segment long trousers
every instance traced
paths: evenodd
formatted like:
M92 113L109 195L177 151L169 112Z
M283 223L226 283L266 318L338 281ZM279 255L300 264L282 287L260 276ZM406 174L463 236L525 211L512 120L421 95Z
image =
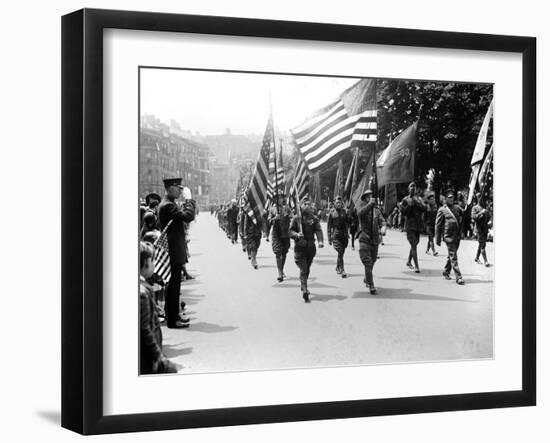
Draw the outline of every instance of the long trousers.
M168 327L172 325L177 321L179 313L179 303L183 265L184 264L176 264L170 263L171 275L167 287L165 299L165 312Z
M299 269L300 273L300 279L302 292L303 291L307 290L307 281L309 276L311 264L312 264L314 256L316 255L316 248L315 244L304 247L295 247L295 262Z
M410 246L410 250L408 258L407 263L411 263L411 259L413 260L416 267L418 267L417 244L418 246L420 234L418 231L408 231L406 232L408 243L409 241Z
M365 277L366 282L370 286L374 286L373 275L373 268L377 258L378 252L378 244L374 244L360 241L359 244L359 256L364 267Z
M461 278L461 272L459 268L457 251L459 247L459 242L454 242L450 243L446 243L448 251L448 255L444 270L444 271L448 276L452 270L454 271L456 279Z

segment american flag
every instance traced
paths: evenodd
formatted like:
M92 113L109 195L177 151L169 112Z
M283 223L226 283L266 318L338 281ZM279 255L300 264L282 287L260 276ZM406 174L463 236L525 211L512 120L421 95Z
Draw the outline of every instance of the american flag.
M298 155L298 158L293 181L290 190L290 196L289 203L291 207L297 207L302 198L308 195L309 181L309 175L306 167L300 155Z
M272 116L270 113L266 129L253 176L246 193L247 201L245 209L247 213L256 225L266 212L267 201L268 197L267 193L271 178L269 172L269 161L271 152L274 151L274 133Z
M290 131L310 171L314 172L319 169L336 155L347 149L367 143L375 145L377 137L377 113L376 90L376 79L362 79L343 93L337 101L318 111L300 126Z
M155 248L154 261L154 272L164 280L164 282L168 282L171 276L169 255L167 235L167 230L173 221L171 220L166 226L159 237L154 244Z
M488 198L492 189L492 179L493 171L492 173L493 165L493 145L492 145L486 156L486 157L480 170L478 180L480 191L485 200L493 200Z

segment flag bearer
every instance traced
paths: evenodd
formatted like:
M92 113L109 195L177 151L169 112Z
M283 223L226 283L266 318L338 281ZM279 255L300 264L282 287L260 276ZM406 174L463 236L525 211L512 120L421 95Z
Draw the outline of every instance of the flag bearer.
M282 282L286 276L284 273L284 266L286 261L286 257L290 246L290 238L289 229L292 217L292 214L284 195L279 195L278 200L279 212L274 207L268 225L268 235L271 228L272 242L272 249L275 255L278 272L277 281Z
M364 203L357 211L359 222L359 230L358 234L359 244L359 256L364 267L365 275L364 282L369 289L371 294L376 294L377 290L374 284L373 275L373 268L377 258L380 236L379 234L382 228L380 224L380 218L376 216L375 210L377 205L376 200L372 198L372 191L369 189L362 194L361 199Z
M475 263L481 263L479 259L481 253L484 260L484 263L486 267L490 266L487 258L486 249L486 244L488 235L490 216L489 212L486 208L481 193L476 193L477 203L472 209L471 216L475 223L476 233L478 243L478 247L475 259Z
M289 231L290 235L295 241L294 254L295 252L295 261L300 271L300 278L302 295L305 302L309 303L309 291L307 285L311 264L316 253L315 238L316 236L320 248L324 248L323 239L323 234L319 220L312 212L311 202L308 197L303 197L301 204L301 214L296 215L292 220Z
M247 253L252 265L254 269L258 269L257 260L257 252L260 246L262 234L262 218L260 217L257 218L257 223L254 223L250 215L243 211L243 239L246 246Z
M416 184L412 181L408 187L409 195L403 198L401 205L401 212L405 217L404 230L406 231L407 239L410 245L410 249L408 259L406 264L409 268L413 268L411 261L414 261L414 272L419 273L420 271L418 263L417 248L422 228L422 213L426 211L426 207L419 197L416 194Z
M457 285L463 285L464 283L458 264L458 259L457 252L460 243L461 233L462 210L459 206L454 204L454 193L451 191L447 191L445 205L439 208L436 218L435 226L436 244L440 247L442 236L448 248L448 256L443 273L444 278L450 280L451 267L454 271Z
M348 244L350 220L344 206L342 198L338 196L335 198L334 207L328 214L327 229L327 233L329 244L332 245L338 254L337 259L336 270L337 274L341 274L342 278L346 278L347 276L344 267L344 254Z

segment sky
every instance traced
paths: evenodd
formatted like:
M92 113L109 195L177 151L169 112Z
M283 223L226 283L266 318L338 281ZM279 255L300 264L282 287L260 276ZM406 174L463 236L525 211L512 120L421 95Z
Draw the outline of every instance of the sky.
M168 124L172 118L177 121L183 129L201 133L201 135L216 135L224 133L228 127L233 134L262 134L265 130L268 117L271 97L275 126L282 130L287 131L301 124L310 114L334 101L346 89L359 79L335 77L323 77L223 72L162 69L148 69L141 69L140 86L140 114L153 114L163 122Z

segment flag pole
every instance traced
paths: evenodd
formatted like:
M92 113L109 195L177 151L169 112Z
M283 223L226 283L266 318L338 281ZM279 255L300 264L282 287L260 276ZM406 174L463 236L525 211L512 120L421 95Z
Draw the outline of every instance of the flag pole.
M277 215L280 213L279 202L279 197L278 199L279 193L278 182L277 153L275 135L275 131L273 115L273 110L271 96L271 92L269 96L270 98L270 109L272 124L272 137L273 141L274 163L275 189L274 189L276 208Z

